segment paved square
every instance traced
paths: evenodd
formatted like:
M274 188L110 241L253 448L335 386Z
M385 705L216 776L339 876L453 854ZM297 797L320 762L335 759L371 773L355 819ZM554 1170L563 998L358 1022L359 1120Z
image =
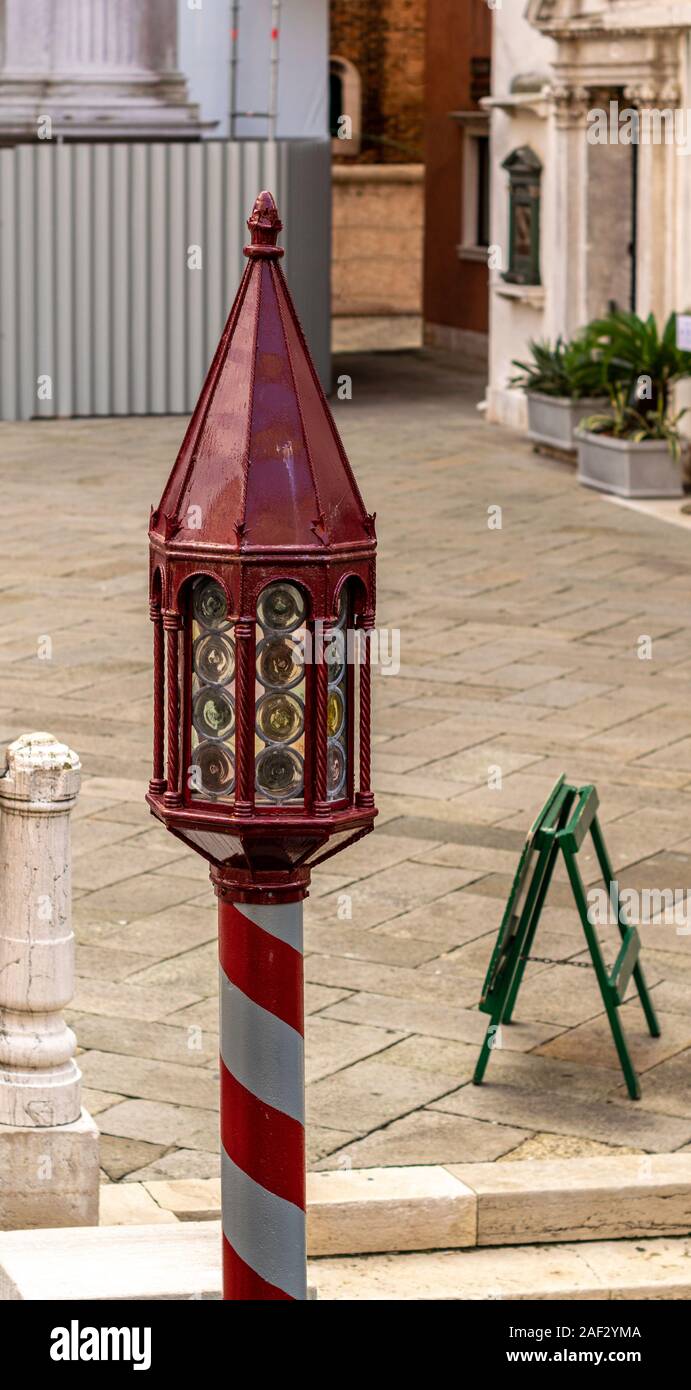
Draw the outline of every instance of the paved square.
M648 1040L636 1001L625 1007L626 1027L644 1088L641 1103L627 1101L593 977L577 966L585 943L560 874L516 1015L479 1089L469 1083L485 1020L474 1007L526 827L558 774L598 783L610 853L625 887L691 889L691 537L688 532L579 488L571 470L535 457L522 438L486 425L476 408L483 384L442 357L405 352L337 359L337 372L352 375L354 397L334 409L368 505L379 513L379 625L401 630L401 673L377 676L375 785L381 813L376 833L318 870L306 909L310 1162L322 1166L478 1161L539 1155L680 1149L691 1146L691 937L673 925L643 927L644 961L664 1028L660 1042ZM178 418L1 424L4 524L0 627L0 739L43 727L73 745L83 760L84 784L74 821L74 908L79 980L71 1016L79 1039L87 1102L101 1127L104 1171L112 1179L217 1173L215 902L204 864L153 822L142 800L149 774L151 637L146 595L147 525L185 427Z

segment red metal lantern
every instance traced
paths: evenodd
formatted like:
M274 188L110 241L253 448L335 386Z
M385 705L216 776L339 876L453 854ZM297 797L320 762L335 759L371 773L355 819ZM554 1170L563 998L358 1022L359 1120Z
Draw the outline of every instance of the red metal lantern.
M370 644L375 602L375 535L313 366L281 268L277 238L282 226L272 194L262 192L249 219L248 265L176 461L150 525L151 616L154 624L154 751L148 802L169 830L208 859L219 904L222 984L298 1035L303 1024L299 909L314 866L372 829L376 813L370 779ZM298 1180L299 1142L291 1143L294 1103L273 1105L281 1079L255 1075L247 1050L270 1042L257 1036L259 1013L230 1039L231 1065L221 1065L223 1150L232 1167L230 1204L256 1200L244 1177L271 1197L304 1209L304 1152ZM266 1276L282 1265L252 1266L252 1239L226 1233L226 1297L301 1297L296 1262L285 1290ZM293 1153L289 1174L278 1178L272 1168L286 1165L277 1150ZM276 1112L270 1123L258 1113L262 1106ZM230 1033L246 1005L241 1000ZM293 1229L287 1211L284 1238Z

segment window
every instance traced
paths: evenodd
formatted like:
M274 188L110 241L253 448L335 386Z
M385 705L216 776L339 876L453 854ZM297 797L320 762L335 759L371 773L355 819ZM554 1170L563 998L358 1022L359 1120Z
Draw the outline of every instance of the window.
M461 240L457 250L460 259L486 261L490 237L490 152L489 119L485 113L475 112L451 113L462 129L462 171Z
M332 62L330 67L329 82L329 130L332 139L338 139L340 117L345 112L344 83L342 71Z
M476 136L475 140L476 148L475 168L476 180L476 244L480 247L488 247L490 240L490 145L488 136Z
M193 582L191 607L191 638L188 657L192 666L191 691L191 765L189 785L192 800L233 802L235 794L235 657L234 624L229 613L226 594L217 580L203 575Z
M332 152L337 155L354 157L360 153L361 137L361 83L357 68L348 60L338 56L330 58L329 77L329 127L332 143Z
M304 657L307 628L307 600L301 590L291 582L271 582L263 591L257 605L255 698L256 702L255 753L256 802L262 805L304 801L306 675Z
M502 166L509 174L509 269L503 273L503 280L511 283L527 285L540 285L540 198L542 166L539 159L529 147L521 147L509 155Z

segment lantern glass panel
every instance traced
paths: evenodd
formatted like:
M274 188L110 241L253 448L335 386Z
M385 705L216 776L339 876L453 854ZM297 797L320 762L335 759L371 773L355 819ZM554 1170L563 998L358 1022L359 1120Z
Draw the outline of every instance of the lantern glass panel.
M296 586L286 580L271 584L262 592L257 606L255 700L255 797L257 805L304 804L305 712L305 674L304 659L307 611L304 596Z
M192 592L191 655L191 767L189 777L191 799L198 801L233 801L235 784L235 645L233 637L234 626L229 616L225 592L217 581L204 577L195 581Z
M327 800L336 801L347 795L348 767L348 708L348 620L349 610L347 585L341 591L338 620L325 647L325 657L328 673L327 722Z

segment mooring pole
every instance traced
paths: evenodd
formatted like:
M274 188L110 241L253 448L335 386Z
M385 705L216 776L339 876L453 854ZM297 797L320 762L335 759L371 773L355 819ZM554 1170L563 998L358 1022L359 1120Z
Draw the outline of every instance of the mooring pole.
M220 872L212 872L219 901L221 1130L223 1261L223 1295L225 1300L306 1300L304 1077L304 1028L302 931L303 901L236 901L229 897Z
M306 1299L302 911L312 869L371 831L377 813L370 781L371 711L369 668L351 661L350 633L373 627L376 580L374 515L367 512L324 397L281 268L281 219L270 191L257 196L248 221L247 269L171 474L150 522L150 610L154 625L155 700L153 773L147 799L154 815L208 861L220 906L222 1187L225 1299ZM162 774L164 732L167 751L166 777Z

